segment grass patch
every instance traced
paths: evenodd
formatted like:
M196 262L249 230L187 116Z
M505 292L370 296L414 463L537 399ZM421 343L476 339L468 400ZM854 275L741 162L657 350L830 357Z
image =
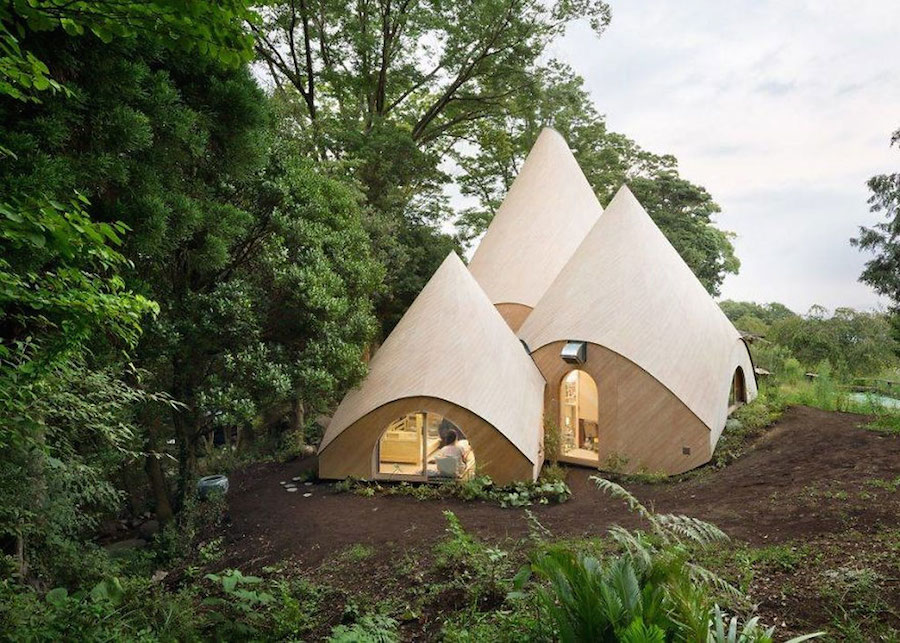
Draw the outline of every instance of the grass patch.
M365 544L357 543L344 550L340 556L342 560L355 563L363 561L373 556L376 553L374 547Z

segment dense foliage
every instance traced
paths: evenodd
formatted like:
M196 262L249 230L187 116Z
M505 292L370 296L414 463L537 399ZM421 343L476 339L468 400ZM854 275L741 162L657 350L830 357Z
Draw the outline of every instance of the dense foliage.
M847 308L838 308L831 314L821 306L814 306L804 315L798 315L781 304L773 303L762 305L749 302L722 301L720 307L739 330L749 335L755 365L771 372L782 372L789 360L808 371L816 371L824 362L840 378L847 380L852 377L872 377L897 367L900 347L892 332L892 315L876 312L862 312Z
M900 262L900 222L897 217L900 213L900 172L876 175L867 182L871 193L869 200L871 211L882 215L886 220L878 223L871 227L861 227L859 236L850 241L862 250L874 253L875 257L867 262L860 279L874 288L878 293L887 296L896 305L900 304L900 271L896 268ZM900 147L900 130L896 130L891 139L891 145Z

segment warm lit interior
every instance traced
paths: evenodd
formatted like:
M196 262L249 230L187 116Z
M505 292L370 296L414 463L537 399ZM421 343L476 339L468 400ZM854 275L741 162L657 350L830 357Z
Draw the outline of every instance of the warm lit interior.
M576 458L597 460L599 450L599 403L597 386L592 377L581 370L573 370L565 376L561 384L560 396L561 418L560 423L563 455Z
M439 480L448 479L466 478L472 475L475 469L475 455L462 431L454 424L439 414L428 412L418 412L402 416L388 425L379 441L377 449L377 473L381 476ZM451 431L457 436L454 443L449 438Z

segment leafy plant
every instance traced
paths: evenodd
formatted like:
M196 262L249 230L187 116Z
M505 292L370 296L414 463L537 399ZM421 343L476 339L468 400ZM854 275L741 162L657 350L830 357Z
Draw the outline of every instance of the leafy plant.
M733 616L726 622L727 616L717 604L714 609L708 640L709 643L772 643L775 627L763 628L759 622L759 617L752 617L741 626L737 616ZM798 643L822 636L823 632L819 632L793 637L784 643Z
M624 553L606 561L559 546L537 552L531 556L531 566L517 578L519 582L531 572L548 582L537 591L561 641L665 641L669 640L702 641L767 641L771 631L758 629L758 620L750 620L737 638L737 620L733 619L725 633L721 612L713 608L712 595L720 592L739 603L744 602L743 595L723 579L691 560L691 547L704 547L727 540L727 536L714 525L683 515L658 514L644 506L630 493L615 483L595 476L593 480L600 489L625 502L630 509L649 524L649 533L630 531L614 525L608 532ZM802 641L820 634L798 638Z
M218 585L224 596L211 596L203 599L203 605L214 608L207 613L212 628L218 637L226 639L253 636L258 632L258 628L252 616L259 614L258 610L274 602L274 596L266 591L251 589L261 584L263 579L255 576L245 576L237 569L230 569L220 574L207 574L205 578Z
M363 616L350 626L342 624L334 627L328 639L328 643L393 643L399 640L396 620L387 616L375 614Z

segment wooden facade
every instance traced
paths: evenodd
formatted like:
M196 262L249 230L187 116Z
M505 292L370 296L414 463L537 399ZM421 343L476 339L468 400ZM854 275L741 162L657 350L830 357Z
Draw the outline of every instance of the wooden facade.
M599 446L596 457L587 458L584 452L574 457L561 454L561 461L632 473L640 471L671 474L681 473L709 461L712 453L709 438L710 430L674 394L645 371L626 358L604 347L591 343L587 347L587 360L582 365L572 365L562 360L559 353L566 341L557 341L546 345L534 352L533 356L547 383L545 390L545 415L561 429L562 417L560 402L561 383L566 375L576 369L586 372L596 384Z
M427 457L438 448L430 419L439 416L460 428L474 452L476 467L499 483L536 478L543 463L544 418L559 426L565 445L562 461L628 472L679 473L708 462L731 410L757 396L755 373L746 343L626 186L621 188L604 213L563 139L553 131L544 129L467 269L455 254L448 256L372 359L368 377L340 403L319 448L320 475L326 478L419 476L428 480ZM583 342L587 348L583 363L571 364L560 355L567 342ZM410 415L420 418L413 425L427 427L421 435L399 435L413 426ZM380 455L380 440L390 426L383 448L390 461Z
M749 352L741 336L627 187L621 189L518 331L533 352L563 339L585 341L603 347L628 359L682 402L709 430L710 451L714 447L727 419L732 378L737 366L746 374L745 388L748 401L757 394Z
M340 433L319 455L319 476L329 479L341 479L351 476L363 479L386 478L393 476L376 476L376 444L390 423L404 414L426 411L440 414L458 426L465 434L475 454L478 472L489 475L498 485L518 480L531 480L536 478L543 460L535 456L534 463L492 425L471 411L456 404L433 397L417 396L392 401L376 409L354 422ZM536 418L529 429L537 434L541 430L540 419ZM410 479L405 477L395 477L395 479Z
M532 308L523 304L509 303L500 303L495 306L498 311L507 323L513 332L517 332L531 312Z

